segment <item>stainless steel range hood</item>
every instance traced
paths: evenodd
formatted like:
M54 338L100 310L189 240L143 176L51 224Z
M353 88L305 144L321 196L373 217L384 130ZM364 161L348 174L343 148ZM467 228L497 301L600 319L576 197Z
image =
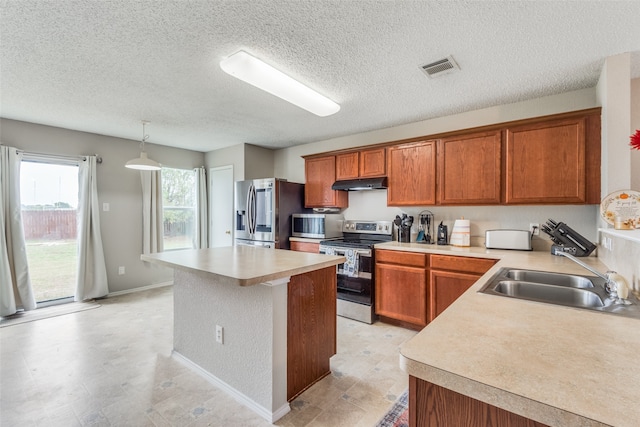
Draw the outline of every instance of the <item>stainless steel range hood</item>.
M376 177L374 178L366 178L347 180L336 181L332 186L332 190L360 191L364 190L387 189L387 177Z

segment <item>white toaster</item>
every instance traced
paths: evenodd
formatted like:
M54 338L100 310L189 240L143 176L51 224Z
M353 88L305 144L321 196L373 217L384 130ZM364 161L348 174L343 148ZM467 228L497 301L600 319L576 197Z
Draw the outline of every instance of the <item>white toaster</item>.
M487 230L485 234L485 247L492 249L505 249L530 251L532 250L531 243L531 232L526 230L516 230L501 229L497 230Z

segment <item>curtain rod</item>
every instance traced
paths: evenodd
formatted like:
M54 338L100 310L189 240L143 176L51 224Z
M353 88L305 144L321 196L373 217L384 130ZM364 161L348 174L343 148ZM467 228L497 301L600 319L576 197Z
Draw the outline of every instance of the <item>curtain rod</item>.
M19 153L26 154L27 156L32 155L30 156L47 157L52 159L67 160L79 160L86 161L85 157L89 155L70 156L58 155L54 154L34 152L17 149L16 151ZM102 161L102 157L95 153L96 159L96 163L101 165Z

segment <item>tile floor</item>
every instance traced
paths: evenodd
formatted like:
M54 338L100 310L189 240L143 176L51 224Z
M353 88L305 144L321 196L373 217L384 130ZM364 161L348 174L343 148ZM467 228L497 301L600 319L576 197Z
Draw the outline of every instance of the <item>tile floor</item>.
M0 328L0 426L16 426L256 426L271 425L172 358L172 287L164 287L101 300L101 308ZM407 376L398 368L398 346L413 336L415 332L379 323L368 325L338 317L338 354L331 359L332 374L316 384L291 403L292 411L274 424L282 427L303 426L374 426L407 387Z

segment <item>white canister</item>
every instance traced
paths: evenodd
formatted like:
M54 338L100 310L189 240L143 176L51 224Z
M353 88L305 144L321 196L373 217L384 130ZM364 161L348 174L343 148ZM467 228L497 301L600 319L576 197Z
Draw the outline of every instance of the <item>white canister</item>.
M451 237L450 244L454 246L466 247L470 247L470 220L460 219L459 220L455 220Z

